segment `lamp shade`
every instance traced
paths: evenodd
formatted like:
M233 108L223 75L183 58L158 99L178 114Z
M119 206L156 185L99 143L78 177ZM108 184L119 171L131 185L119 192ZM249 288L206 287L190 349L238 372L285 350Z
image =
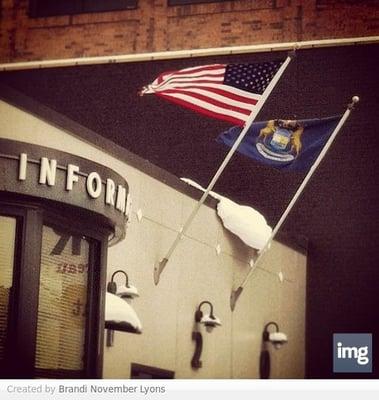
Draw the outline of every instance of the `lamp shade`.
M213 327L217 326L221 326L222 325L220 319L216 316L212 316L209 314L204 314L201 318L200 323L205 324L203 325Z
M127 286L123 285L119 285L118 287L117 285L117 290L116 295L122 298L132 298L139 297L139 295L138 291L136 287L132 285Z
M133 333L142 333L142 325L136 313L132 307L126 302L116 295L106 292L105 320L105 328L115 330Z
M273 344L276 349L278 349L284 344L288 342L288 338L286 334L282 332L272 332L270 333L269 334L269 341Z

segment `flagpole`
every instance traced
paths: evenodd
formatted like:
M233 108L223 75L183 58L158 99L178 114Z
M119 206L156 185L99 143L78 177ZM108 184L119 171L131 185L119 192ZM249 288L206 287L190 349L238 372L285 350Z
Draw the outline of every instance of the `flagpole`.
M262 250L260 251L258 256L254 263L254 268L249 271L244 279L237 289L232 291L230 298L230 306L232 311L234 310L236 303L246 284L252 275L256 267L269 247L272 241L303 191L308 182L331 146L335 138L354 108L355 104L359 102L359 96L354 96L351 101L342 117L320 153L308 172L280 219L276 225Z
M241 142L247 133L250 127L260 110L282 75L295 54L295 50L294 52L289 53L286 59L278 70L274 77L269 84L249 116L242 131L225 158L209 184L204 193L196 205L168 251L165 257L154 265L154 281L156 286L159 282L160 276L167 264L172 254L189 227L209 193L213 188L222 173Z

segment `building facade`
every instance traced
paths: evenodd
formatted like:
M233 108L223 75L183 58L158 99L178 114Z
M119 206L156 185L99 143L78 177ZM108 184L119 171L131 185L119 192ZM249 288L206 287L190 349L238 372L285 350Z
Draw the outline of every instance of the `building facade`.
M290 340L280 351L271 350L271 378L303 378L305 373L305 306L306 248L287 241L274 243L264 263L259 266L233 313L230 308L230 293L250 269L254 251L225 229L216 213L215 202L203 206L198 217L174 253L157 286L153 280L154 265L163 256L194 206L198 190L189 190L184 183L162 171L152 172L155 166L149 165L142 171L128 164L129 155L121 157L84 139L5 102L1 102L2 187L0 192L1 208L1 352L2 376L25 377L82 378L86 377L127 378L138 376L189 378L258 378L260 374L260 355L263 347L262 334L266 324L274 320ZM104 327L104 295L113 273L119 270L125 271L140 295L132 304L142 322L142 335L115 331L110 342ZM222 325L209 334L203 325L196 326L194 315L202 300L211 302ZM132 205L130 209L115 196L114 205L106 202L108 181L111 177L120 190L126 189ZM197 346L192 334L195 330L203 336L198 356L201 367L191 365ZM51 172L54 159L59 171L52 177ZM103 182L88 181L98 173ZM115 280L119 286L124 282L118 275ZM151 175L161 174L160 180Z
M19 149L3 166L2 173L14 170L13 180L19 182L20 155L37 145L34 168L42 168L41 156L50 164L63 151L64 167L89 162L84 173L94 172L123 186L132 195L131 217L119 219L93 207L93 199L84 187L81 203L63 201L50 183L45 164L43 184L35 174L33 190L44 185L44 193L14 192L11 184L1 187L4 262L8 267L2 286L2 340L15 332L11 351L23 340L19 326L25 314L15 312L32 295L35 301L24 328L34 332L26 346L24 370L17 364L3 374L17 376L54 376L122 378L145 376L188 378L258 378L264 325L274 320L289 337L288 345L271 354L271 378L335 377L331 365L331 335L335 332L375 332L374 311L377 278L375 241L365 239L377 235L375 203L376 161L375 109L377 102L376 61L378 54L378 1L319 0L305 1L251 1L142 0L82 2L67 1L62 7L49 0L1 1L0 29L1 133L2 147ZM234 313L230 313L229 292L250 268L251 251L221 226L212 201L208 202L162 276L158 287L153 282L153 262L163 256L200 194L148 162L144 158L178 175L191 170L201 183L207 182L218 160L211 142L216 129L225 129L185 113L179 115L174 107L136 98L137 90L160 72L206 62L258 62L281 56L298 42L302 50L262 112L262 118L333 115L339 113L352 95L360 95L363 106L357 109L346 128L348 133L338 141L285 228L311 238L307 259L297 240L278 238L246 289ZM300 179L281 176L255 168L238 156L223 184L224 194L265 211L274 226ZM131 283L139 288L140 296L131 303L144 325L141 336L115 331L113 338L104 328L104 295L113 273L120 269L128 273ZM56 273L72 288L56 287L55 295L72 301L73 288L81 293L67 309L57 301L54 308L68 318L55 321L58 333L45 343L38 342L40 317L49 329L48 314L38 317L37 295L43 283L47 300L51 279L45 268L57 262ZM209 333L201 326L203 342L202 368L190 367L196 347L194 313L203 300L211 301L222 325ZM39 224L38 251L30 253L33 269L22 268L25 243L15 240L30 226L18 223L28 212ZM56 361L58 353L71 340L77 347L69 347L79 358ZM202 145L182 140L196 131L205 135ZM59 242L64 259L55 261L52 252ZM22 296L28 278L33 277L34 289ZM109 232L121 241L108 248L107 241ZM125 238L117 227L129 220ZM85 296L92 309L82 315ZM166 145L170 146L175 157L167 157ZM14 301L11 276L18 294ZM74 314L82 317L80 322L72 320ZM272 188L271 196L261 195Z

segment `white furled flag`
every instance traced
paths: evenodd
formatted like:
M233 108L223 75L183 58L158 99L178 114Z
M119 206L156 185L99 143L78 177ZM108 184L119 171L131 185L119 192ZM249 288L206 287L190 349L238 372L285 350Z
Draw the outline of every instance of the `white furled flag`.
M264 216L252 207L241 205L215 192L211 191L209 195L218 200L217 213L223 223L224 227L240 238L245 244L255 249L260 250L265 246L272 233L272 228L268 225ZM204 192L205 190L202 186L188 178L181 178L181 180L194 187Z
M283 63L283 60L250 64L216 64L193 67L175 71L164 72L155 79L153 83L143 88L139 94L155 94L167 100L211 117L227 121L240 126L244 125L269 84Z

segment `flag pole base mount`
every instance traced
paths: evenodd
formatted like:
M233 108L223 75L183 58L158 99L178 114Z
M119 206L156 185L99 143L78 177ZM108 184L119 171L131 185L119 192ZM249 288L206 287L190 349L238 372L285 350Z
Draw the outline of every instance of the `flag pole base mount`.
M235 291L234 289L231 293L230 300L230 307L232 311L234 311L237 301L243 290L243 287L239 286Z
M154 268L154 281L155 285L158 285L160 278L160 276L168 261L168 259L166 258L164 258L160 261L155 263Z

